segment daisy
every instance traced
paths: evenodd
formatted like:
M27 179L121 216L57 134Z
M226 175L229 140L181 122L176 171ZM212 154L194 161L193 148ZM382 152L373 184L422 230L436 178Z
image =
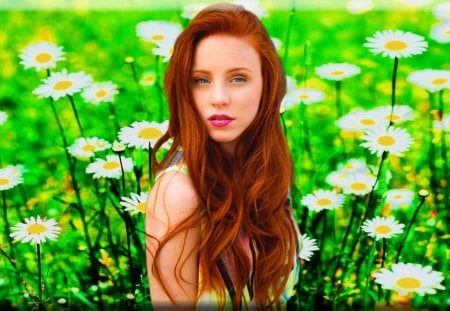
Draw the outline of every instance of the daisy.
M362 131L380 126L388 126L388 121L376 111L371 111L357 110L349 113L343 116L336 121L336 125L342 130L347 131Z
M390 207L394 209L404 206L409 206L412 202L414 198L414 192L408 189L392 189L388 191L387 191L385 197L386 195L385 202L389 203Z
M361 229L365 232L371 237L378 239L386 238L390 238L397 234L403 233L404 224L399 223L391 216L385 218L377 216L375 218L365 221L362 226Z
M353 158L348 160L344 163L339 164L338 167L338 171L342 173L351 174L366 173L370 171L365 160L364 160Z
M370 174L364 173L366 174L354 174L348 175L348 178L342 182L342 189L345 194L351 194L360 196L365 195L373 189L376 182L376 178Z
M319 102L323 101L325 97L325 95L322 91L314 89L312 89L302 88L301 90L300 88L296 94L297 98L297 101L306 105L308 105Z
M425 88L427 91L434 92L450 88L450 70L443 70L426 69L415 71L409 74L407 78L407 81L415 84L420 87Z
M319 250L316 240L312 238L310 238L305 234L303 234L300 239L300 249L299 258L304 260L309 261L310 259L313 254L313 252Z
M372 0L351 0L347 2L347 11L353 14L360 14L365 13L373 9L374 5L373 6Z
M165 21L145 21L137 24L136 29L137 36L141 38L146 42L155 43L153 44L159 45L163 42L168 41L173 43L181 32L181 26L178 24Z
M286 93L282 100L280 109L280 113L282 113L287 110L292 108L298 104L299 103L298 96L299 88L297 87L297 83L292 77L288 76L286 76L286 80L287 86Z
M246 10L250 11L260 18L269 16L266 10L262 8L259 2L260 1L252 0L235 0L234 3L235 4L243 6Z
M89 164L86 169L86 173L93 174L93 179L102 178L114 178L118 179L122 175L122 171L121 164L122 163L124 173L125 172L129 172L133 170L133 162L131 158L121 157L119 160L119 156L113 155L108 155L105 160L101 159L97 159L96 161Z
M119 154L123 153L124 152L126 148L125 145L117 141L114 141L112 147L113 152Z
M55 220L51 219L42 218L38 215L35 219L35 217L25 218L25 223L20 223L15 225L12 229L13 233L9 235L17 241L22 240L22 243L40 244L42 242L46 242L46 239L55 240L60 233L61 229L57 224Z
M168 121L164 121L164 122L160 124L156 122L140 121L135 121L129 126L121 129L118 135L120 142L131 147L135 147L144 149L148 149L153 146L156 142L166 131L168 127Z
M392 112L392 108L389 104L385 106L379 107L372 110L371 111L385 119L387 122L391 121L394 123L398 123L406 121L413 120L415 116L414 111L409 106L405 105L396 105L393 110Z
M311 194L304 196L301 201L302 205L307 206L310 210L318 212L325 209L330 210L337 208L342 206L344 202L344 195L338 194L334 191L330 190L324 190L320 189L315 191Z
M168 62L170 59L173 53L173 50L175 41L171 41L168 40L161 42L157 47L152 49L153 54L162 57L162 61L164 62Z
M156 80L156 76L155 72L151 71L152 72L148 72L144 73L139 82L140 82L141 85L146 86L151 86L155 84Z
M387 128L381 127L371 130L367 130L361 139L367 141L359 145L370 150L371 153L376 153L379 158L384 152L388 152L399 157L403 156L403 152L408 150L413 141L412 137L405 129L397 128L391 126Z
M404 4L416 7L421 7L426 5L432 2L430 1L432 0L401 0Z
M68 147L68 152L73 156L79 158L89 158L94 156L96 152L105 150L111 147L111 144L107 141L96 137L86 138L82 138L75 139L75 143L72 146Z
M2 111L0 111L0 125L2 125L6 121L8 117L7 113L6 113Z
M192 20L200 11L206 7L206 4L200 3L198 4L191 4L185 5L182 13L182 17Z
M97 105L102 102L112 102L115 96L118 92L118 87L115 83L109 82L94 83L89 86L85 88L82 94L83 99L87 102L92 103Z
M380 272L374 274L375 282L381 285L384 289L395 290L402 296L411 293L416 293L422 296L425 294L436 294L436 289L445 290L445 287L440 284L444 279L442 272L432 271L432 267L428 266L424 267L419 264L407 263L400 262L391 266L392 271L385 268L380 269Z
M404 32L400 30L388 30L384 31L379 31L375 33L373 37L366 38L367 42L363 45L370 49L373 54L377 54L381 53L383 57L398 58L421 54L427 50L428 44L423 37L409 32Z
M65 60L63 49L55 44L47 42L38 42L40 43L33 44L26 47L19 56L21 60L20 64L24 65L25 68L34 68L38 71L42 69L48 69L56 67L56 63L61 60Z
M450 21L450 2L444 2L446 3L442 3L435 5L432 11L434 16L438 19L445 21Z
M350 174L346 172L337 171L333 171L327 175L326 178L326 182L330 185L334 187L342 188L346 185L350 178L351 174Z
M21 166L9 165L7 167L0 169L0 191L2 191L7 190L13 188L19 184L23 183L22 172Z
M135 193L131 193L129 197L122 197L121 200L120 205L125 208L125 211L129 211L131 214L144 213L146 212L146 203L148 196L148 192L142 192L139 194Z
M340 81L358 74L362 71L360 69L358 66L347 63L329 63L315 68L316 74L323 79L329 80Z
M444 23L440 24L436 24L432 26L430 34L430 38L440 43L449 43L450 41L450 20L449 20Z
M82 91L80 90L87 86L92 82L92 77L88 75L83 72L72 73L68 73L66 69L63 69L62 72L53 72L48 78L44 79L42 84L32 92L40 98L45 97L51 97L55 100L57 100L61 97L68 95L72 95L76 93Z

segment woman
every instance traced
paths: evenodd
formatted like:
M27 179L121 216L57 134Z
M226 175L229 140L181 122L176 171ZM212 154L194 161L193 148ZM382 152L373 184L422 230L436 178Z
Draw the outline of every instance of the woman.
M228 4L218 4L206 8L197 15L178 38L165 77L165 88L170 110L169 130L156 144L153 156L154 170L158 175L149 197L146 223L148 266L151 296L154 307L176 305L181 306L244 309L266 309L277 308L291 296L295 281L298 246L297 230L289 209L289 190L292 178L291 158L279 121L280 103L285 93L286 81L280 60L264 27L256 16L242 7ZM156 161L157 149L169 139L174 141L161 163Z

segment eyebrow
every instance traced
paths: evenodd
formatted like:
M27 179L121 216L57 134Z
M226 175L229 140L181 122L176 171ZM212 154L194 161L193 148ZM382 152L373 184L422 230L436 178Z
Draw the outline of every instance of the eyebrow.
M226 73L230 73L238 71L243 71L241 70L247 71L251 73L252 73L252 70L249 69L244 67L235 67L237 68L232 68L226 71ZM192 74L193 73L207 74L211 72L207 70L206 70L199 69L197 70L192 70Z

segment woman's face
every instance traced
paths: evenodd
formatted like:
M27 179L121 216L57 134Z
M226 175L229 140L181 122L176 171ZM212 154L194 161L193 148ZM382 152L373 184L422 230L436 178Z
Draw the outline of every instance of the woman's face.
M261 69L261 62L258 53L247 40L226 34L215 34L202 39L198 44L195 51L191 77L192 93L195 105L207 127L208 133L211 139L221 144L228 152L233 153L237 141L240 136L248 127L254 119L258 111L261 98L263 83Z

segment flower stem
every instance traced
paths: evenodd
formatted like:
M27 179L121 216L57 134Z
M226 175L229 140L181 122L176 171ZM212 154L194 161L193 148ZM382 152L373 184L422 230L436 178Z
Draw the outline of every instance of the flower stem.
M110 118L113 123L114 128L115 130L115 132L119 132L120 128L117 119L117 117L114 105L110 102L108 102L108 106L110 114Z
M85 135L82 127L80 121L77 109L72 96L71 95L67 95L71 104L72 109L74 113L76 121L80 131L81 136L84 138L85 138Z
M291 9L289 15L288 24L286 28L286 33L284 43L285 41L285 46L283 58L283 63L285 67L287 66L288 54L289 53L290 39L291 31L295 14L295 9L296 11L295 4L295 0L292 0L291 5Z
M395 259L395 263L398 263L400 257L404 246L411 229L416 219L416 217L420 209L424 203L425 201L426 196L420 196L420 201L416 208L410 221L406 229L401 242L399 245Z
M367 273L366 282L364 290L363 301L363 310L367 310L368 308L368 301L367 301L370 284L370 280L371 272L374 260L374 256L376 247L376 241L377 240L373 239L372 244L369 255L367 269Z
M391 126L393 124L392 117L396 100L396 80L398 68L399 59L396 56L394 59L394 65L392 77L391 97L391 112L389 120L389 126Z
M444 184L443 183L444 198L443 202L450 202L450 186L448 185L450 176L449 175L449 167L447 151L446 140L446 131L442 129L441 140L441 155L443 162L442 180ZM442 116L444 116L444 102L443 98L444 90L439 91L439 107L441 119L442 122Z
M122 194L125 195L125 189L126 191L125 184L125 177L122 159L121 154L118 154L120 166L121 168L121 173L122 189Z
M370 216L374 216L375 212L372 208L373 201L375 192L375 188L377 185L380 179L382 173L383 165L388 155L388 151L383 151L378 169L376 179L368 196L366 208L365 213L363 218L363 222ZM371 214L370 211L374 211Z
M42 276L41 257L41 250L40 245L41 244L37 243L37 253L38 271L38 290L39 304L40 306L43 302L42 296L43 296Z
M3 212L3 216L5 223L5 229L10 251L10 258L14 258L14 249L12 244L12 240L10 236L10 226L8 218L8 212L6 200L6 195L5 191L2 191L2 202Z
M162 85L161 86L162 77L160 67L160 56L156 55L155 58L155 72L156 78L155 85L157 89L158 99L159 99L158 112L158 120L160 123L163 119L163 106L164 108L163 95L164 91Z

